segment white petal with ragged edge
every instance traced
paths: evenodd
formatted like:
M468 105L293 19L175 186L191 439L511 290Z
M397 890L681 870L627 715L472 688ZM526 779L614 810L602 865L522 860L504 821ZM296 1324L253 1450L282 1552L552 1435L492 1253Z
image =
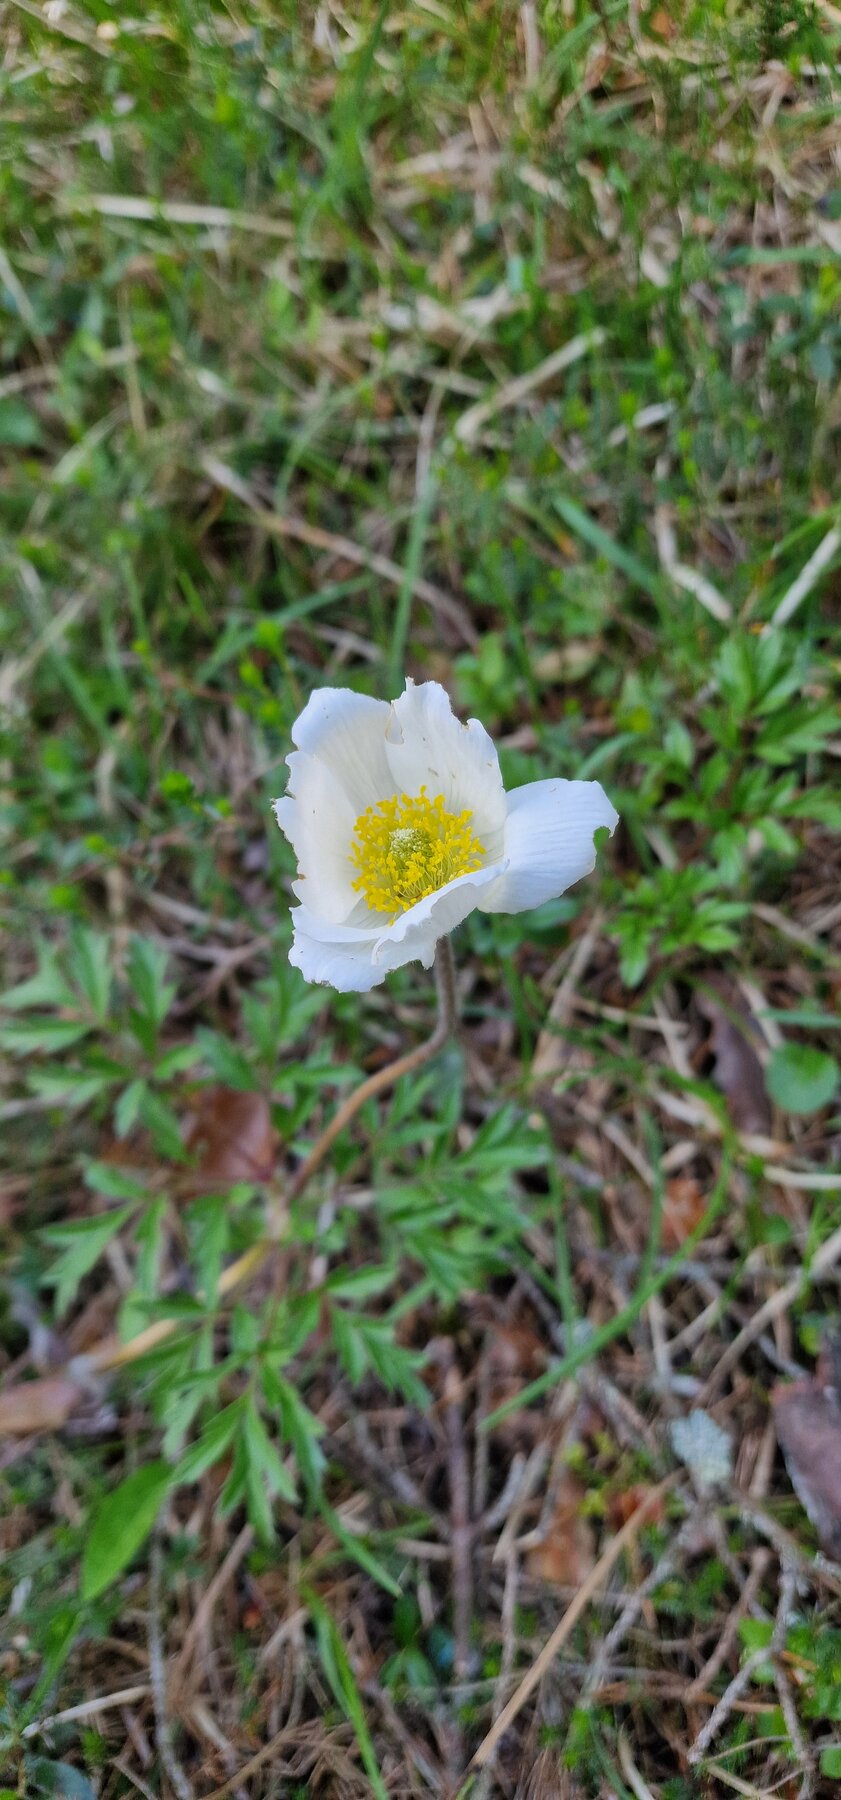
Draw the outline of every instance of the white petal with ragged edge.
M447 935L477 907L482 890L499 878L505 864L499 864L458 878L422 900L389 925L375 919L355 925L331 922L305 904L291 911L295 934L290 959L309 980L326 982L344 991L367 991L381 982L387 973L417 959L430 968L439 939Z
M393 794L395 785L386 755L385 739L391 716L390 704L344 689L324 688L315 691L292 728L293 741L300 750L317 758L326 765L347 796L355 818L368 807Z
M293 909L292 916L295 932L288 958L309 982L327 984L342 992L368 992L372 988L381 984L387 971L372 961L370 941L358 943L335 939L325 942L311 935L300 925L298 916L303 909Z
M498 860L502 853L502 835L506 814L506 802L496 748L481 723L473 718L465 725L454 716L447 692L436 682L417 684L407 680L405 693L393 702L384 751L396 789L415 796L423 785L432 799L441 794L447 809L456 812L466 809L472 813L472 827L483 845L489 863Z
M440 938L449 934L481 903L481 893L503 875L505 863L498 863L456 878L444 887L425 897L399 917L378 937L373 953L376 961L394 968L419 956L428 968L433 959L435 945Z
M287 758L290 771L287 795L274 803L277 821L293 848L298 862L299 875L293 886L295 894L316 912L331 921L344 921L358 900L352 886L353 872L348 854L355 817L353 805L327 765L315 756L297 750Z
M619 817L599 783L548 779L528 784L509 793L504 838L507 872L476 902L483 911L515 913L538 906L562 893L595 867L594 831L606 826L612 834Z

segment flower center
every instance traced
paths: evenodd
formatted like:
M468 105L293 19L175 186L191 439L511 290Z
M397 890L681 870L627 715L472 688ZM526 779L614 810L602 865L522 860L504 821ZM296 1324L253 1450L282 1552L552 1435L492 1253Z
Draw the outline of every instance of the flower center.
M473 814L469 809L457 814L446 810L442 794L431 800L422 786L416 797L399 794L366 809L355 822L350 858L357 874L352 887L363 894L369 906L392 920L426 896L442 888L456 878L481 868L485 850L471 828Z

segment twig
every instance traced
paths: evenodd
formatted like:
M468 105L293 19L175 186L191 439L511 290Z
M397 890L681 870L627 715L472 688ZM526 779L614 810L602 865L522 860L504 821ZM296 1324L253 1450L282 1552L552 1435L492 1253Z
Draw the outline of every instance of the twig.
M833 526L826 534L795 580L777 605L769 625L765 626L763 635L773 627L778 627L786 623L815 586L821 575L831 562L841 546L841 528Z
M448 1447L451 1525L450 1535L453 1573L454 1671L457 1682L462 1680L468 1675L470 1656L470 1630L473 1608L472 1552L468 1466L464 1440L461 1378L455 1365L451 1364L446 1373L444 1390Z
M706 1407L718 1388L722 1379L738 1362L745 1349L761 1335L768 1323L785 1311L798 1297L803 1289L811 1284L841 1258L841 1228L838 1228L817 1251L808 1266L800 1269L798 1273L768 1298L728 1346L705 1383L697 1401L698 1406Z
M456 423L453 436L459 443L470 443L481 427L500 411L512 406L604 342L606 334L600 327L591 331L579 334L528 372L505 383L489 398L467 409Z
M697 1534L702 1508L696 1508L684 1522L673 1543L658 1560L646 1578L630 1596L617 1619L601 1643L584 1690L584 1700L591 1698L605 1680L612 1657L642 1611L648 1597L670 1576L678 1562L682 1551L692 1543Z
M247 1523L239 1533L203 1594L183 1640L176 1664L176 1674L179 1679L183 1678L193 1652L210 1621L217 1601L251 1547L254 1540L254 1527Z
M542 1650L510 1700L496 1719L477 1750L470 1764L471 1771L482 1768L493 1754L499 1741L508 1729L550 1666L575 1625L619 1558L675 1477L671 1476L650 1491L609 1544L580 1588Z
M132 1704L148 1695L150 1691L149 1684L143 1683L80 1703L27 1725L20 1734L24 1740L45 1734L55 1726L90 1717L115 1707Z
M785 1646L785 1636L796 1593L797 1573L795 1565L787 1560L781 1570L780 1589L775 1626L770 1644L753 1651L733 1678L688 1752L689 1764L697 1764L713 1741L757 1669L764 1663L775 1658Z
M252 513L256 523L271 535L295 539L366 568L402 589L407 580L407 570L385 556L369 550L346 537L312 525L295 515L279 514L262 506L247 483L219 459L208 453L201 459L205 471L214 484L241 501ZM465 611L454 597L416 574L411 582L411 592L424 601L434 610L450 618L457 626L463 638L473 649L478 646L479 639Z
M724 597L708 578L693 568L680 562L678 557L676 536L666 508L659 505L654 512L654 534L660 561L665 571L675 584L693 595L713 618L722 623L727 623L732 617L732 608L729 601Z
M194 1800L192 1786L174 1750L167 1706L167 1686L165 1652L161 1619L162 1589L162 1555L160 1531L155 1529L151 1546L148 1621L148 1642L150 1677L156 1724L157 1746L162 1765L179 1800Z

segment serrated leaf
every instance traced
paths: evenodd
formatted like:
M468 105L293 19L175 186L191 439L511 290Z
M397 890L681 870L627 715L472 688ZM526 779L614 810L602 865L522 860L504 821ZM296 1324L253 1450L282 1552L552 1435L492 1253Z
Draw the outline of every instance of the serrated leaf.
M132 1214L133 1207L128 1205L100 1217L47 1227L42 1234L48 1242L62 1247L62 1252L44 1277L45 1284L56 1288L56 1307L59 1315L63 1314L73 1298L83 1278L93 1268L109 1242Z
M183 1455L174 1473L178 1482L194 1482L223 1456L240 1427L244 1403L241 1398L225 1408L204 1426L198 1439Z
M26 1055L39 1052L51 1053L65 1050L90 1033L91 1027L88 1023L75 1020L34 1017L0 1027L0 1046L14 1054Z
M31 1007L42 1006L59 1008L72 1007L75 1003L75 996L59 966L55 952L42 948L39 952L39 966L36 974L6 992L2 997L2 1005L11 1010L25 1010Z
M769 1095L782 1110L799 1115L808 1115L831 1103L838 1093L841 1071L834 1057L816 1047L788 1042L774 1050L764 1074Z
M64 1072L53 1070L35 1070L26 1078L29 1091L50 1102L61 1103L69 1107L79 1107L87 1104L114 1083L115 1076L101 1074L87 1074L80 1070L71 1069Z
M160 1027L165 1020L177 992L176 985L165 980L169 957L156 943L135 935L131 940L126 966L127 981L138 1003L138 1008L130 1013L130 1021L146 1052L151 1053Z
M311 1489L318 1488L327 1461L317 1443L324 1430L323 1424L307 1407L292 1384L266 1367L263 1373L264 1392L269 1406L277 1405L280 1412L282 1436L293 1448L298 1466L305 1481Z
M244 1417L244 1435L250 1463L260 1470L272 1495L278 1495L290 1502L296 1502L297 1494L294 1482L284 1466L276 1448L270 1439L252 1398L250 1398Z
M163 1156L176 1161L185 1161L187 1153L183 1143L178 1117L166 1101L146 1085L138 1106L138 1116L143 1125L150 1131L156 1148Z
M133 1473L101 1501L94 1515L83 1557L81 1586L83 1599L89 1601L102 1592L126 1567L151 1531L163 1501L173 1481L173 1471L167 1463L156 1461Z
M207 1029L200 1029L197 1035L197 1045L201 1055L218 1081L230 1089L250 1091L259 1087L261 1081L242 1052L226 1038Z
M109 1163L92 1160L85 1165L84 1178L86 1185L94 1191L107 1197L140 1202L148 1197L147 1185L124 1170L116 1167Z
M107 937L85 926L77 926L74 931L68 965L68 971L99 1022L104 1023L108 1015L111 987L110 946Z
M147 1091L147 1083L142 1079L136 1079L128 1084L119 1097L114 1110L114 1123L117 1136L122 1139L128 1135L137 1120L144 1097Z

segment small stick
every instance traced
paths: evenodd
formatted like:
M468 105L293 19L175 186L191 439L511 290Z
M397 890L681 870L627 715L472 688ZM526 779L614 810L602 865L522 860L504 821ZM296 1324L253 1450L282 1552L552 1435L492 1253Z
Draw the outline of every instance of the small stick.
M580 1588L545 1645L512 1697L495 1721L476 1752L470 1764L471 1770L480 1769L489 1761L500 1739L508 1729L548 1669L585 1609L664 1492L676 1478L671 1476L650 1491L609 1544Z
M194 1800L192 1786L174 1750L167 1705L166 1662L161 1619L163 1562L160 1533L157 1529L153 1537L151 1551L148 1620L148 1643L150 1676L156 1724L157 1747L162 1765L179 1800Z

